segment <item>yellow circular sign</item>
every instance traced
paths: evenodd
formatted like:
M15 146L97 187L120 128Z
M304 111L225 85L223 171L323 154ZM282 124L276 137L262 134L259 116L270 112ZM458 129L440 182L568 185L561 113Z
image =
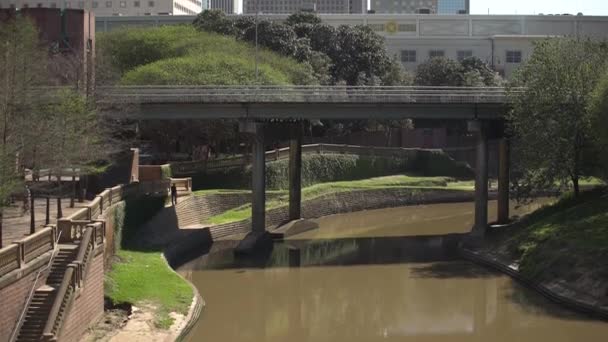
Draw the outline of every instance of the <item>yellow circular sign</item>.
M385 31L389 33L396 33L398 29L398 26L396 22L394 21L390 21L385 24Z

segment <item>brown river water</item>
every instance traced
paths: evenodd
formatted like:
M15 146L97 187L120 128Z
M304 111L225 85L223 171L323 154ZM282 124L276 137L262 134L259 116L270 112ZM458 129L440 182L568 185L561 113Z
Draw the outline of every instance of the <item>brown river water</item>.
M219 241L214 244L209 253L182 266L177 270L195 285L206 302L202 315L186 339L190 341L236 342L247 341L543 341L608 341L608 323L593 320L561 308L534 292L524 288L508 277L458 258L456 246L463 233L469 231L473 220L473 203L457 203L404 207L330 216L315 220L320 228L291 237L274 247L273 251L254 258L236 259L231 252L237 241ZM289 249L299 249L301 267L289 267ZM539 205L512 210L513 214L522 214ZM495 202L490 202L490 217L495 211Z

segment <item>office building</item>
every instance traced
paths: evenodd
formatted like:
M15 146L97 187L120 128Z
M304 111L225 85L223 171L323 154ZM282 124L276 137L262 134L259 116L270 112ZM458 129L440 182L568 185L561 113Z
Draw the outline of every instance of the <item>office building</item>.
M83 9L91 11L97 16L127 16L150 15L195 15L201 12L203 8L207 8L207 0L0 0L0 7L9 8L9 7L24 8L48 8L71 9Z
M470 14L470 0L438 0L437 14Z
M367 8L367 0L243 0L243 14L256 14L256 8L258 13L269 14L289 14L301 11L308 11L323 14L343 14L354 13L361 14L366 12Z
M370 0L370 8L373 13L380 14L442 14L446 15L457 14L469 14L469 0Z

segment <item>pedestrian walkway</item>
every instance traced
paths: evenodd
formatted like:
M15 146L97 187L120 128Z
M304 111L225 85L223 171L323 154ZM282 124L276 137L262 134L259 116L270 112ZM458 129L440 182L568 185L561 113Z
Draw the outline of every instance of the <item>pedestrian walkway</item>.
M16 202L4 208L4 213L2 225L2 245L7 246L13 242L21 239L30 234L30 210L23 210L23 201L16 201ZM45 225L46 211L46 199L42 198L35 200L35 221L36 231ZM88 200L81 203L75 202L74 208L70 208L70 198L64 198L61 200L63 217L67 217L81 208L85 207L88 204ZM50 223L56 223L57 217L57 199L50 199Z

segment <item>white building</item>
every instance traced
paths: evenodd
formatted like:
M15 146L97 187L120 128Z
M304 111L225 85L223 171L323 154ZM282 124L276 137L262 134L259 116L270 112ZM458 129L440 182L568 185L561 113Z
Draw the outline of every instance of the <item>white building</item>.
M495 70L508 77L532 53L534 41L548 37L563 36L588 37L598 39L608 39L608 17L591 16L491 15L435 15L375 14L321 15L322 20L331 25L367 25L385 38L388 52L398 57L406 69L414 71L418 65L426 61L433 56L444 56L455 60L471 56L476 56L493 66ZM97 31L106 31L117 27L132 25L158 25L176 23L191 23L194 17L183 16L174 18L162 17L96 17ZM264 15L263 17L279 21L284 20L288 15Z
M20 8L30 7L59 8L86 9L92 11L97 16L127 16L160 15L195 15L208 7L207 0L0 0L0 7L5 8L13 7Z

